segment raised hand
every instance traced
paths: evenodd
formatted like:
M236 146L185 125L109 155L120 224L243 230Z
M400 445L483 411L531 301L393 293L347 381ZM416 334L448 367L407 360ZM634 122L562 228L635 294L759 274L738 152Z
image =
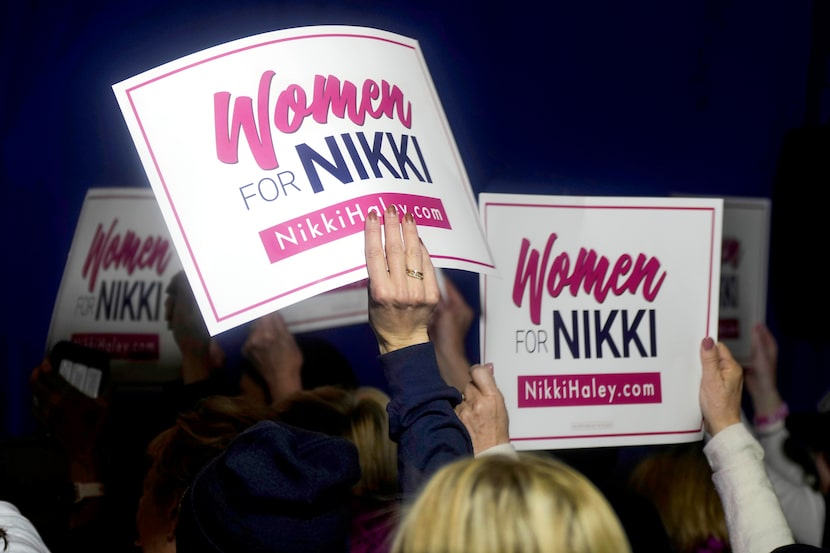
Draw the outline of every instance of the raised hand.
M509 419L503 396L496 384L493 375L493 364L484 365L473 365L469 370L469 380L462 393L462 402L455 407L455 412L464 424L471 438L475 455L494 446L509 443Z
M98 397L92 398L77 389L56 371L47 357L39 366L35 367L30 375L29 383L33 393L34 416L65 450L71 462L86 463L92 464L96 459L102 444L104 428L109 415L110 405L110 387L105 388Z
M774 415L784 404L778 390L776 376L778 352L777 342L767 327L761 323L757 323L753 326L752 333L750 356L750 364L746 366L744 371L746 387L752 401L755 418L765 418Z
M224 355L209 334L184 271L179 271L171 280L166 289L165 310L165 318L182 355L182 377L185 384L191 383L209 378L216 369L224 364Z
M272 403L276 403L295 392L302 389L301 370L303 363L303 355L293 335L288 329L279 311L258 318L252 325L249 334L242 348L242 354L249 360L265 382Z
M430 339L434 344L441 374L445 381L463 392L469 377L469 370L470 364L466 354L465 341L474 318L474 311L465 300L463 296L449 278L444 278L444 292L432 316L428 330Z
M707 337L701 342L700 355L702 367L702 376L699 397L700 404L706 430L713 436L725 428L741 421L741 403L743 376L743 369L733 357L727 346L721 343L716 344L711 337Z
M391 206L385 211L383 224L373 210L368 213L365 225L365 253L367 270L369 275L369 321L377 340L381 354L429 341L428 326L431 315L440 298L435 272L427 250L419 238L413 216L409 213L401 220L395 207Z

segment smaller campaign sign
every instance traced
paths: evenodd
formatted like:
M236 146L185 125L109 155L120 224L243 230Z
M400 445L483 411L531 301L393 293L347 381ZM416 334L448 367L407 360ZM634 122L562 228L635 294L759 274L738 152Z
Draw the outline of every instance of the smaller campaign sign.
M280 314L290 332L299 333L368 323L368 278L360 281L310 298L288 306L280 310ZM446 296L445 279L442 269L435 268L436 279L441 295Z
M267 314L318 295L366 279L363 230L367 215L392 209L413 215L435 266L482 272L495 270L467 174L417 40L378 29L349 26L318 26L287 29L243 38L188 55L113 85L113 89L211 336L216 335Z
M736 359L743 364L750 361L752 328L755 323L766 323L766 318L771 202L768 198L728 198L724 199L722 256L718 339L729 347Z
M109 355L114 379L124 381L163 381L177 377L181 358L180 352L166 323L164 309L167 286L174 275L182 268L152 190L145 188L90 188L87 192L76 227L54 307L47 342L47 351L60 341L65 340L105 352Z
M699 350L703 337L717 335L723 199L707 198L589 197L481 193L479 197L480 216L500 274L481 274L481 360L494 363L496 381L505 397L510 421L510 439L517 449L551 449L691 442L702 438L703 428L698 399L701 372Z

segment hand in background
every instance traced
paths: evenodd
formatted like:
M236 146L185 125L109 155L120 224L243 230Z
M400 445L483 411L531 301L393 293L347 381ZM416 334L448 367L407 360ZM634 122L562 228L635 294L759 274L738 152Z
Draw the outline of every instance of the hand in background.
M384 354L409 346L429 341L428 326L431 315L440 298L434 269L428 252L420 240L413 216L409 212L401 222L395 206L390 206L385 213L382 225L376 212L370 211L365 222L365 252L367 269L369 276L369 321L378 342L380 353ZM382 232L385 239L385 245L381 237Z
M73 386L53 368L47 357L41 364L33 369L29 381L33 394L34 415L44 428L63 448L71 462L92 463L97 460L103 440L104 427L109 414L111 389L106 387L97 398L91 398Z
M242 353L251 363L265 382L271 403L275 403L302 389L301 370L303 363L303 355L293 335L289 331L279 311L258 318L251 326L250 332L242 348Z
M776 377L778 350L777 341L764 323L757 323L753 326L751 339L750 364L744 370L746 387L752 402L755 417L769 417L776 413L781 407L783 402L778 390Z
M493 364L473 365L469 370L469 380L462 393L462 402L456 406L455 411L459 418L464 424L470 436L475 455L497 445L509 443L509 422L507 410L503 396L496 384L493 375Z
M469 379L470 364L466 354L465 340L474 319L474 312L458 289L449 278L445 278L444 293L432 315L428 329L430 339L435 345L437 359L442 376L447 383L462 392Z
M91 398L77 389L55 370L47 357L30 375L30 386L33 392L34 416L66 453L68 465L68 476L71 482L86 483L100 483L105 481L104 467L109 451L107 424L111 405L111 385L106 385L97 398ZM100 519L106 506L99 501L86 500L71 509L69 524L71 528L83 526Z
M181 377L186 385L210 378L214 371L224 364L224 355L218 345L211 339L184 271L180 271L172 277L166 290L165 309L165 318L182 355Z
M708 337L701 342L700 354L702 373L699 400L706 430L713 436L725 428L741 421L741 404L743 373L742 368L733 357L727 346L721 343L716 344L712 338Z

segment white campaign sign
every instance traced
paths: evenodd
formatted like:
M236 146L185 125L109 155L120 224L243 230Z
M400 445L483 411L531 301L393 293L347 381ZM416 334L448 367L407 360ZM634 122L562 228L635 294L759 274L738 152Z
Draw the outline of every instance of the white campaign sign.
M414 215L436 266L487 272L495 270L466 173L417 40L379 30L346 26L319 26L275 31L224 44L184 57L112 86L207 325L213 335L318 294L367 278L363 250L363 225L367 212L393 205Z
M550 449L688 442L701 439L703 431L698 399L700 376L699 347L704 336L716 337L723 199L543 196L482 193L479 198L481 217L500 275L481 275L481 361L494 363L496 379L508 406L511 440L518 449Z
M750 359L752 328L755 323L765 323L766 319L770 213L771 201L766 198L724 198L722 262L721 269L720 316L718 338L727 345L737 360L746 364Z
M75 231L54 308L47 343L47 351L62 339L104 351L110 356L114 379L124 381L166 381L179 376L181 355L164 317L165 290L171 279L182 268L152 190L145 188L90 188L87 192Z

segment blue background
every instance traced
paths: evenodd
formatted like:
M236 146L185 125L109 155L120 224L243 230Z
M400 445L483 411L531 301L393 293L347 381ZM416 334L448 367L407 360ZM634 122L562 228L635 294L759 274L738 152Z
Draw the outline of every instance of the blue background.
M6 299L0 343L0 413L4 435L21 435L32 430L27 376L42 357L53 305L84 196L90 186L149 186L110 85L175 58L227 41L280 28L320 24L350 24L381 28L419 40L475 191L589 195L653 195L686 194L771 197L782 143L788 131L826 121L826 84L807 84L814 22L828 35L827 15L813 16L813 1L675 0L506 2L438 1L201 1L117 0L80 2L6 2L3 8L2 61L3 279ZM809 409L830 384L827 339L802 336L799 327L784 331L777 326L774 302L769 301L768 319L781 344L781 391L795 409ZM345 352L366 384L383 385L371 331L364 325L322 333ZM459 271L451 273L470 303L478 309L478 275ZM787 192L810 204L823 191L793 184ZM472 360L479 354L476 324L467 344ZM788 290L790 302L810 301ZM808 280L820 294L822 278ZM817 63L826 76L827 57ZM803 237L820 244L824 235Z

